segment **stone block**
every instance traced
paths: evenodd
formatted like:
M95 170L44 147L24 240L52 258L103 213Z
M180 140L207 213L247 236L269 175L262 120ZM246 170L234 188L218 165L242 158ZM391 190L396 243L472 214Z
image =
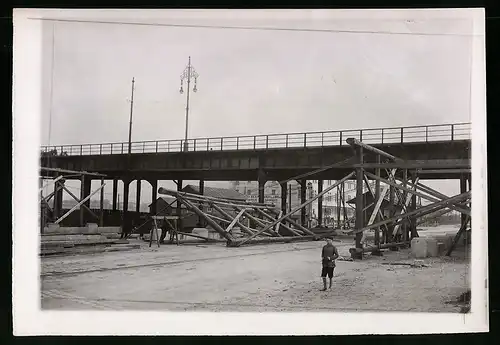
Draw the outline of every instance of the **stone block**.
M441 242L439 242L437 243L438 251L438 256L441 256L445 254L447 250L445 243Z
M428 254L427 251L427 242L425 238L419 238L413 238L411 241L411 251L412 255L416 258L426 258Z
M57 233L59 231L60 227L60 225L58 224L49 223L44 229L44 233Z
M102 234L114 233L118 233L121 234L122 230L121 231L121 227L117 226L112 226L108 227L100 227L98 228L98 232Z
M67 235L56 234L52 235L42 235L41 240L42 242L59 241L66 241L87 240L97 240L106 239L106 237L99 234L93 234L89 235L83 234L73 234Z
M87 233L98 233L98 224L94 223L87 223L87 227L88 231Z
M192 234L205 237L208 237L209 233L209 231L205 228L195 228L192 230Z
M427 249L427 256L430 257L435 257L439 256L438 243L438 242L436 239L432 238L428 238L426 239Z

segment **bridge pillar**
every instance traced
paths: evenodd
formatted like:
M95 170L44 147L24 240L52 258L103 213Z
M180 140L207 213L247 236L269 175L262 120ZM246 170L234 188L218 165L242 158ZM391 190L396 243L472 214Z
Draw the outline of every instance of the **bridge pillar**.
M100 218L99 220L101 228L103 225L104 227L104 188L101 188L100 193ZM104 178L102 177L100 181L101 181L101 187L104 183Z
M356 230L363 228L364 224L364 214L363 210L364 206L363 183L363 177L364 173L363 168L359 167L356 170L356 210L355 226ZM355 238L355 247L360 250L363 247L361 241L363 236L362 232L357 232ZM356 151L357 156L359 164L363 164L363 147L358 147ZM362 253L355 252L352 254L353 258L357 258L362 259Z
M412 239L417 236L416 223L416 218L411 216L410 221L410 239ZM411 200L411 210L416 210L417 206L417 196L413 193ZM412 184L415 185L416 183L416 173L412 175Z
M387 243L391 242L392 233L394 229L394 224L393 226L390 222L388 225L388 231L386 232L385 241ZM389 193L390 203L391 207L394 206L395 198L395 187L391 186L389 188ZM390 217L396 216L395 215L397 211L393 208L391 208ZM391 247L390 250L397 250L397 247Z
M260 203L264 203L265 199L265 185L267 181L266 175L264 171L263 170L259 170L258 175L258 202Z
M304 204L306 201L307 184L307 180L305 179L299 181L300 185L300 196L301 204ZM301 209L300 218L300 224L305 227L306 225L306 207L304 207Z
M460 193L464 193L467 192L467 178L466 176L462 174L460 177ZM461 216L461 227L463 227L466 221L467 216L466 215L462 213Z
M141 194L141 179L137 179L136 196L136 212L138 213L140 212Z
M281 209L284 215L285 214L287 213L287 204L288 190L288 186L287 182L283 183L280 183L281 191Z
M200 195L204 195L204 180L199 180L199 191ZM205 221L203 217L199 216L198 222L201 228L205 226ZM200 202L199 207L199 208L203 213L203 204L204 203Z
M375 202L379 202L378 201L380 197L380 180L376 180L375 183ZM379 227L375 229L375 233L374 242L377 247L380 243L380 227ZM381 172L380 168L376 168L375 171L375 175L379 177ZM375 218L375 222L379 222L381 220L378 212L377 211ZM381 159L380 155L376 155L376 163L380 164L381 163ZM376 251L376 254L380 254L380 251Z
M118 179L114 178L116 179L113 179L113 183L112 200L112 210L115 211L117 210L117 201L118 183Z
M408 229L409 231L409 225L407 220L406 219L401 226L402 234L403 241L408 241L409 239L409 234ZM402 186L407 187L408 174L408 170L407 169L403 169L403 181ZM402 199L403 204L406 204L407 197L408 193L404 190L402 194L403 196L403 201Z
M82 175L81 179L80 200L81 200L90 195L91 187L91 182L92 180L90 176L88 176ZM85 226L86 220L84 207L80 207L80 226ZM88 207L90 207L90 199L83 203Z
M128 211L129 195L129 191L131 180L127 178L122 180L124 185L123 194L123 212L122 233L122 238L132 229L129 225L130 216Z
M61 180L54 183L54 205L53 203L54 219L60 218L58 217L61 216L62 207L63 195L63 191L62 186L64 182L62 178Z
M177 229L178 231L182 231L183 228L182 219L180 218L182 214L181 211L182 211L181 206L181 204L178 199L176 203L177 204L176 213L179 218L177 222ZM180 192L182 191L183 185L183 180L178 180L177 183L177 191Z
M321 227L323 224L323 198L322 196L318 198L318 227ZM323 189L323 180L318 180L318 194L322 193Z
M155 180L149 180L150 185L151 183L152 189L152 202L150 212L154 215L156 215L157 212L156 201L158 199L157 195L158 187L158 180L154 179Z

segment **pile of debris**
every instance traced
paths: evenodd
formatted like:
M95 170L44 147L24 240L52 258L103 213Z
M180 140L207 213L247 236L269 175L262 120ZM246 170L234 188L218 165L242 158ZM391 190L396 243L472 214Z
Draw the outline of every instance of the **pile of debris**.
M97 224L90 223L85 227L61 227L57 224L48 224L41 236L40 256L55 255L65 255L89 253L95 253L111 251L135 249L141 247L137 244L130 244L128 240L120 239L121 227L98 227Z

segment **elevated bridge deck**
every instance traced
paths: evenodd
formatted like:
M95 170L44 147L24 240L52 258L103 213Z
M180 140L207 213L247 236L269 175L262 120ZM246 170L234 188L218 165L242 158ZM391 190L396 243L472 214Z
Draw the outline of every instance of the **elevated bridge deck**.
M337 179L345 176L348 171L356 167L356 161L345 161L353 156L353 149L344 141L348 138L355 138L363 142L374 146L405 160L398 168L419 169L430 169L422 179L458 178L461 169L470 169L471 123L456 123L454 124L336 131L277 134L215 138L197 138L186 141L180 140L165 140L133 142L128 155L128 143L110 143L71 145L42 147L41 165L45 167L102 173L111 178L144 179L221 180L257 180L259 174L264 173L267 180L281 180L343 161L342 165L315 175L313 179ZM368 171L378 167L371 161L363 165ZM397 167L393 164L377 165L382 168ZM442 173L441 169L448 169L449 173Z

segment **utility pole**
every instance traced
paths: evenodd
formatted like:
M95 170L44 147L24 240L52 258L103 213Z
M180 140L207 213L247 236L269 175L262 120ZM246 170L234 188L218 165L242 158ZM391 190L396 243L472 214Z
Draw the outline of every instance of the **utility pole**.
M132 78L132 87L131 91L130 108L130 116L129 129L128 148L128 153L130 156L131 152L131 146L132 126L133 109L134 93L134 86L135 80L136 79Z
M183 150L188 152L188 125L189 111L190 91L190 87L191 79L194 78L194 85L193 92L197 92L197 79L199 75L191 64L191 57L189 57L187 66L184 70L180 77L181 81L180 93L183 94L183 83L185 79L187 82L186 104L185 127L185 136Z

